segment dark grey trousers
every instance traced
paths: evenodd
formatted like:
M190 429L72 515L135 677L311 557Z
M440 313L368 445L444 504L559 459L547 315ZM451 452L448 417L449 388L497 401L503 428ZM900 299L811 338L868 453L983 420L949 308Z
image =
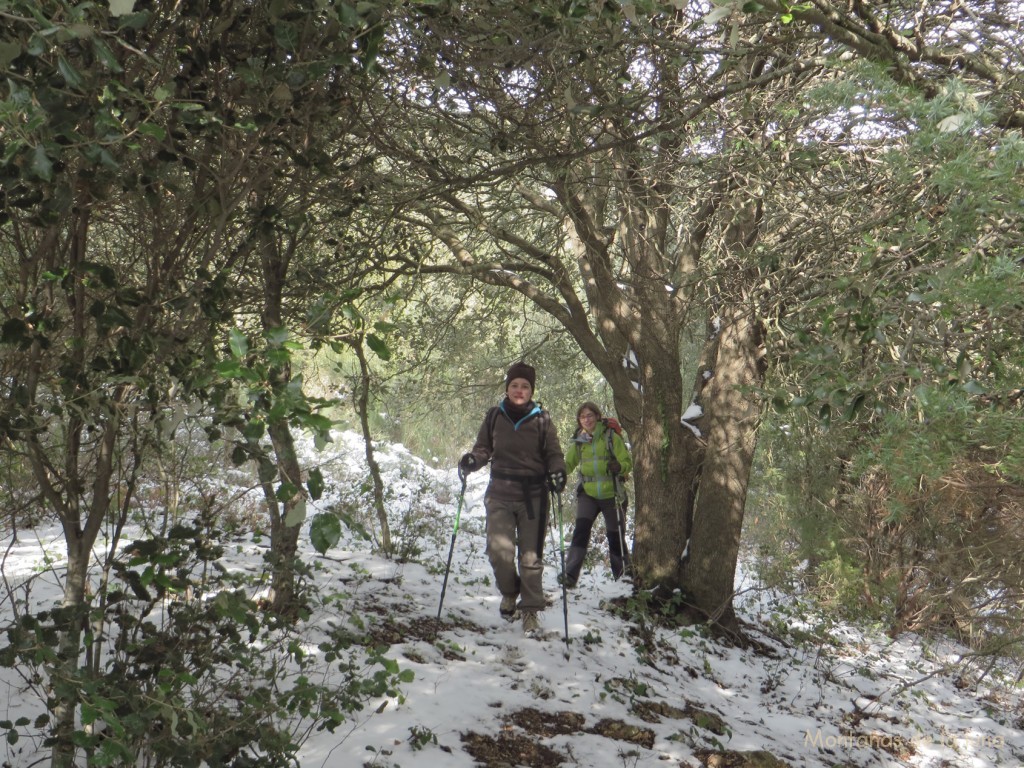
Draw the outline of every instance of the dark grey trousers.
M616 579L622 574L623 564L617 511L615 499L596 499L582 492L578 497L576 519L570 547L567 551L566 564L566 574L570 584L576 584L590 543L592 529L599 512L603 513L609 547L610 561L613 575Z
M542 611L546 605L542 586L543 564L542 556L547 515L547 499L543 496L533 497L529 510L526 502L497 500L485 497L487 554L494 573L497 586L503 596L520 595L519 611ZM532 520L529 513L532 509Z

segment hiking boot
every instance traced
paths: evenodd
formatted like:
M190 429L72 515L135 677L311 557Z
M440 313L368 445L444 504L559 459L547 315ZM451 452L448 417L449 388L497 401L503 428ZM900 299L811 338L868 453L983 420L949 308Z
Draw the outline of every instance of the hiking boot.
M523 614L523 628L524 634L533 635L540 632L540 625L539 618L536 612L530 611L525 611Z
M568 589L574 589L577 585L578 581L576 577L569 575L558 574L557 580L560 585L564 585Z
M501 617L508 621L513 621L516 615L516 610L518 595L504 595L502 598L499 609Z

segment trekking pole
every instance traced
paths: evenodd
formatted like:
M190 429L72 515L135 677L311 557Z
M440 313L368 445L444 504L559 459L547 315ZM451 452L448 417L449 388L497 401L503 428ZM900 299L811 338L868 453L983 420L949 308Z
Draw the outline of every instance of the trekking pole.
M561 493L552 492L552 496L556 498L557 502L557 506L559 527L559 539L561 558L561 572L562 576L561 580L563 604L563 610L565 633L564 637L566 645L565 656L568 660L570 643L568 629L568 618L567 595L564 539L563 519Z
M619 533L620 551L623 561L623 575L632 575L631 568L631 558L628 552L625 535L626 531L626 509L628 501L625 489L620 475L615 475L614 478L616 490L616 505L618 513L619 525L618 524Z
M559 544L556 539L554 530L553 519L549 520L549 531L551 540L552 552L557 552L559 549Z
M458 474L461 481L461 487L450 545L440 599L437 618L441 619L441 613L446 590L460 518L465 496L467 481L467 477L461 466L458 469Z

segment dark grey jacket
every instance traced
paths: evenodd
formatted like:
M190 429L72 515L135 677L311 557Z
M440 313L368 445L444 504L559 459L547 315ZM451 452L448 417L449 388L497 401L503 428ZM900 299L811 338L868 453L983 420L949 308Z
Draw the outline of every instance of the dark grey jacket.
M489 410L482 424L472 451L480 468L490 460L492 477L486 495L506 501L525 501L527 496L536 497L547 493L546 477L550 472L566 472L565 459L553 424L548 414L538 405L532 402L527 405L527 414L516 421L505 411L504 403Z

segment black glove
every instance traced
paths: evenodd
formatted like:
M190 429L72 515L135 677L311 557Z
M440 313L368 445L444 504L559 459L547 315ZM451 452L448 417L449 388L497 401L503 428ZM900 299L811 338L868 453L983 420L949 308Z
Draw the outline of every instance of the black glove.
M459 462L459 467L463 472L467 474L477 469L477 459L473 453L466 453L461 458Z
M621 471L621 464L614 458L610 458L607 463L607 468L610 474L614 475L618 475Z
M560 493L565 489L567 477L564 471L557 471L548 474L547 477L549 489L556 493Z

